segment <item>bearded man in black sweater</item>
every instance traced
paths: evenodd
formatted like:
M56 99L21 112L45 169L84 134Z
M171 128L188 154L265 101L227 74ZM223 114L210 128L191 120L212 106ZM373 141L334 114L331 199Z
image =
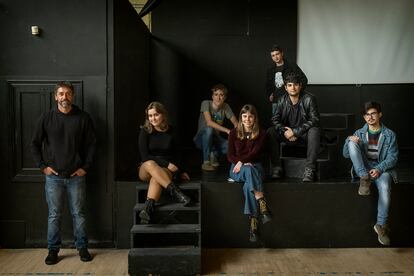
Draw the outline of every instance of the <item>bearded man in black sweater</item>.
M45 176L45 190L48 207L48 227L47 240L49 253L45 260L46 264L50 265L58 263L58 253L61 246L61 223L65 191L73 220L75 243L82 261L91 261L92 258L87 249L88 241L86 233L85 209L85 200L86 186L85 177L91 165L96 145L96 138L92 121L88 113L81 110L73 104L74 92L73 86L68 82L60 82L55 87L54 94L57 105L40 117L32 138L31 149L35 162Z

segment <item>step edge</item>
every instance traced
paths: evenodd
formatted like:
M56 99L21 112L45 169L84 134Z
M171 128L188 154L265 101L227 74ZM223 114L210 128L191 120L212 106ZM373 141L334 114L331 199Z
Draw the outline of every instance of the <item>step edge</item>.
M131 227L130 233L133 234L147 233L149 234L154 233L152 234L167 233L200 233L201 231L201 225L197 224L150 224L142 225L136 224ZM185 229L174 229L174 227L176 227L179 226ZM164 227L157 227L155 226L160 226L162 225ZM155 230L156 231L151 231L151 230Z
M193 205L189 206L184 206L180 203L172 203L164 205L158 205L160 206L155 205L156 210L159 211L176 211L174 210L181 211L199 211L200 209L200 205L198 202ZM142 210L145 205L145 203L136 203L134 206L133 210L136 211Z

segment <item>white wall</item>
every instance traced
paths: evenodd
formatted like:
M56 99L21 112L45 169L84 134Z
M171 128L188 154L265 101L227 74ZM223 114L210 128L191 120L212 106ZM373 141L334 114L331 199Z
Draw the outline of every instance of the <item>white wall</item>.
M298 0L298 64L307 75L310 84L357 84L390 83L414 83L414 1L409 0Z

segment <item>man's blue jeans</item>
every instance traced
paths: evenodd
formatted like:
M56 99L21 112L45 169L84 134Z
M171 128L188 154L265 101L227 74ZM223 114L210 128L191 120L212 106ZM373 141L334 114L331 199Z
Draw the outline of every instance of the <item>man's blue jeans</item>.
M85 189L86 187L85 176L82 177L76 176L68 178L64 178L54 175L48 175L46 178L45 185L46 199L48 206L48 231L47 235L48 245L48 249L59 250L61 245L61 224L65 190L67 194L68 203L72 217L74 233L75 243L76 248L81 249L79 248L87 247L88 241L86 234L86 227L84 206L85 204Z
M378 201L378 205L377 224L382 225L386 224L387 222L390 203L391 191L391 185L393 180L391 175L387 172L383 172L379 177L374 180L378 190L379 197ZM352 141L348 141L348 146L350 157L352 161L354 170L359 177L365 176L369 175L369 170L373 168L377 165L377 162L373 161L367 159L361 145L356 143Z
M233 170L235 164L232 164L230 170L229 174L231 178L237 182L243 182L243 194L245 199L244 210L244 214L249 215L257 216L258 212L257 202L253 191L263 192L263 178L264 174L262 165L259 163L255 163L251 165L253 166L247 165L242 165L239 173L234 173Z
M201 149L203 153L203 161L210 161L210 153L213 152L217 156L220 154L227 154L227 140L220 136L220 134L214 129L210 127L205 127L204 129L198 132L194 139L195 144L197 148Z

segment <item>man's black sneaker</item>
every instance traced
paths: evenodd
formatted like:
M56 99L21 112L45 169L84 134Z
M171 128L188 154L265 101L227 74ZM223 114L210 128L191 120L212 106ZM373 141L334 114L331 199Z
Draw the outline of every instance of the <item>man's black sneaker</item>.
M58 261L58 251L56 250L49 250L48 254L45 260L45 264L49 265L53 265L57 263Z
M79 252L80 260L84 262L88 262L92 260L92 257L88 251L89 250L85 247L84 247L80 249L79 248Z
M301 181L306 182L314 182L315 180L315 171L309 168L305 168L304 174L303 176L303 180Z

